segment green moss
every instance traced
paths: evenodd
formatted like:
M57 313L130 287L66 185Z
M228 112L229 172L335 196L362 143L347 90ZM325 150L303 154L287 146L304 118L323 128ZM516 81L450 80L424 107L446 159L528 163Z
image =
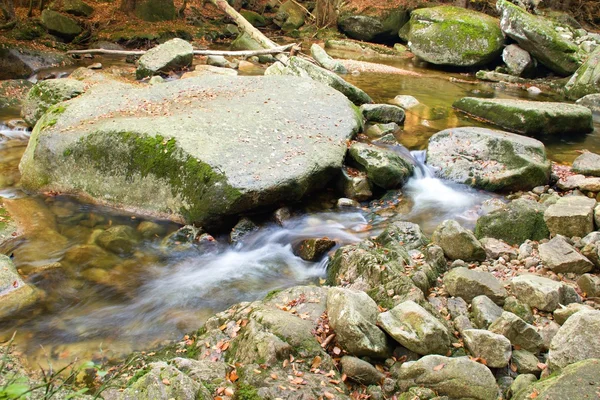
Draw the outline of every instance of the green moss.
M159 179L163 179L169 184L173 196L181 198L185 205L178 210L188 223L209 219L226 204L235 209L235 204L241 197L239 190L229 185L225 175L214 171L211 166L184 153L176 144L176 140L172 138L168 139L159 135L152 137L129 132L103 132L93 133L81 139L69 149L69 156L74 158L76 162L89 161L97 171L107 174L124 174L126 180L132 180L138 176L143 178L152 175Z
M243 383L238 385L234 398L237 400L261 400L262 398L258 393L257 389L249 385Z
M274 297L279 293L281 292L281 289L276 289L271 291L265 296L264 300L267 301L271 300Z
M150 371L150 368L147 366L141 368L136 371L132 378L129 379L126 385L129 387L136 383L136 382Z

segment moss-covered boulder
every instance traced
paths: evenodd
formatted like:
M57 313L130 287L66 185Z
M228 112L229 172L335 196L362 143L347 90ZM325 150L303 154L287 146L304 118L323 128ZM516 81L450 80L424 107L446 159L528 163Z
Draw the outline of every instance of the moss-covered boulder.
M23 103L21 114L26 123L33 127L42 116L51 106L78 96L84 92L87 85L77 79L66 79L57 79L40 81L29 91Z
M430 138L427 156L427 164L436 169L438 175L446 179L491 191L506 191L529 190L536 186L545 185L548 181L550 174L550 163L546 156L544 145L537 140L501 131L482 128L467 127L463 128L450 128L437 133Z
M528 239L537 241L549 237L549 232L544 219L544 214L546 207L532 200L518 199L509 203L504 207L481 217L477 221L475 230L475 234L478 238L489 237L499 239L513 245L520 245Z
M33 85L30 81L21 79L0 81L0 109L7 108L18 108Z
M600 359L590 359L573 364L564 368L560 373L554 374L546 378L527 386L516 393L514 393L512 399L517 400L526 400L534 398L545 399L591 399L597 397L600 390L600 381L597 376L600 376Z
M255 27L263 27L267 25L267 22L264 16L254 11L248 10L241 10L240 13L243 17Z
M341 15L338 20L338 26L339 30L350 38L362 41L381 43L389 43L398 40L398 31L408 22L409 18L408 11L395 8L369 13L362 12L359 14L349 14Z
M565 86L565 92L569 98L575 100L591 94L600 93L600 46L594 52L589 55L587 59L582 65L574 74Z
M314 81L290 77L232 77L212 75L154 85L145 85L108 82L94 86L81 96L50 108L36 125L20 167L23 187L32 190L51 190L84 194L103 202L149 214L204 224L249 210L299 198L310 191L324 185L341 168L347 142L361 126L352 104L338 92ZM299 131L315 133L311 135L298 135Z
M554 102L544 102L509 99L490 99L470 97L466 97L455 101L453 107L471 116L488 121L509 131L531 136L562 134L581 134L591 132L593 128L593 120L591 111L585 107L571 104Z
M242 50L259 50L263 48L259 43L246 33L245 32L239 34L234 41L230 44L230 49L235 51Z
M62 11L72 15L83 17L87 17L91 16L94 11L93 7L81 0L62 0Z
M305 13L302 7L297 3L289 0L281 4L273 20L274 23L278 26L285 32L289 32L299 28L305 23Z
M435 7L419 9L412 12L410 22L410 30L408 36L410 50L418 57L433 64L466 67L481 65L491 62L499 58L504 44L504 38L497 19L478 12L458 7L448 6Z
M139 60L136 72L136 77L140 79L161 73L165 73L176 70L179 70L192 64L193 56L193 46L188 42L179 38L175 38L168 41L147 51Z
M405 183L413 172L414 167L412 163L400 154L390 149L376 146L364 143L353 143L348 152L350 158L361 168L365 170L368 178L373 184L385 189L391 189L399 187Z
M566 76L575 72L581 64L581 54L576 44L565 38L555 29L556 25L548 19L530 14L522 8L506 0L497 0L497 8L501 15L501 28L506 35L517 42L520 47L528 52L544 65L558 74Z
M152 22L167 21L175 19L176 11L173 0L143 0L141 1L136 1L134 11L136 16L141 19L148 22Z
M72 40L82 32L82 29L76 21L55 11L44 9L41 14L41 21L44 27L52 34L68 41Z

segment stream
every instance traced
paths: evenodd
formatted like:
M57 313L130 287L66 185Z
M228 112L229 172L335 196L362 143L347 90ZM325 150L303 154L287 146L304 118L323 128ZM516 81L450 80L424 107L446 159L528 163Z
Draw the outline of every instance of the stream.
M302 260L293 254L293 245L306 238L328 237L337 241L336 248L376 235L391 221L400 219L417 223L429 235L443 219L453 218L472 228L485 201L498 196L441 180L424 164L427 141L432 134L448 127L481 125L459 115L450 108L453 101L463 96L522 98L548 101L557 99L543 94L534 96L523 90L503 89L498 85L470 82L471 78L455 73L425 69L409 60L392 61L384 59L378 61L422 73L423 77L373 74L347 75L346 79L369 93L376 102L387 102L398 94L411 94L423 104L416 109L408 111L404 128L396 133L396 139L410 150L417 163L416 171L402 190L388 192L381 201L361 204L361 208L339 209L334 206L336 199L327 193L316 194L302 204L292 205L293 216L280 225L266 217L260 217L260 228L231 245L226 235L216 236L214 241L195 248L164 240L181 226L167 221L149 221L135 215L81 202L69 196L30 196L19 189L18 164L29 139L29 131L14 122L20 110L0 110L0 194L24 215L31 215L34 234L15 242L10 250L15 264L26 280L44 292L42 300L32 309L0 324L0 340L7 340L17 331L15 342L33 364L61 366L75 359L101 361L121 357L135 350L147 350L180 338L186 333L199 328L207 318L235 303L260 299L270 291L302 284L321 284L326 274L327 256L315 263ZM126 225L139 232L139 239L130 254L120 256L95 252L91 244L100 232L115 225ZM596 120L594 132L584 137L544 139L549 157L558 162L571 162L582 148L600 152L600 121ZM111 64L112 60L96 57L106 66ZM148 225L152 227L152 234L146 234Z

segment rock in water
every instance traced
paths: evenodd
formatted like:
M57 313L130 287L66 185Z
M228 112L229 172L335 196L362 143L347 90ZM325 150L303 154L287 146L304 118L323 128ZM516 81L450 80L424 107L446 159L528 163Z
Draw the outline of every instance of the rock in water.
M34 287L24 282L9 257L0 254L0 320L10 316L12 313L17 312L35 303L39 299L39 294Z
M112 205L178 220L194 221L205 225L256 207L271 205L287 199L297 200L306 193L323 185L340 169L346 150L346 141L352 137L362 124L349 101L335 90L310 80L291 77L229 77L212 75L155 85L140 86L114 82L95 86L83 95L50 109L36 125L27 151L21 162L22 186L32 190L53 190L85 194Z
M591 132L593 128L593 120L591 111L585 107L566 103L529 101L525 100L505 99L489 99L470 97L466 97L454 102L453 107L470 115L490 122L512 132L533 136L538 135L571 134L579 134Z
M442 178L491 191L507 191L528 190L547 183L550 175L550 161L546 158L545 147L540 141L522 136L496 130L471 127L446 129L430 137L427 158L427 164L435 168Z
M168 41L147 51L139 60L136 72L136 77L140 79L160 73L165 73L176 70L179 70L192 64L193 56L193 48L190 43L181 39L176 38Z
M365 170L368 178L373 184L385 189L391 189L396 188L404 184L408 179L412 173L414 167L407 158L391 149L376 146L363 143L354 143L350 148L348 153L350 158L363 169Z
M574 100L592 94L600 93L600 45L593 53L589 55L586 61L582 65L574 74L565 86L565 91L568 97Z
M411 13L409 37L409 48L417 57L434 64L467 67L485 64L493 61L500 56L505 41L497 19L478 12L451 6L441 6L415 10Z
M577 45L561 36L555 29L555 25L545 18L532 15L523 9L506 0L497 0L497 8L501 15L501 27L503 32L518 43L521 48L527 51L539 61L554 72L566 76L574 73L581 64L581 56Z
M324 68L330 71L343 74L347 73L347 69L343 65L343 64L329 56L325 50L322 47L315 43L311 47L310 49L312 57Z

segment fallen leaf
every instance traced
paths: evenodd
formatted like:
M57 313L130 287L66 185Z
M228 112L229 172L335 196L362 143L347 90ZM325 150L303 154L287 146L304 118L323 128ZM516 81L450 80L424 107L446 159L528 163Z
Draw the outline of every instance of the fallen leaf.
M322 360L320 356L315 356L315 357L312 362L311 367L311 369L318 369L321 364Z
M441 363L443 364L440 364L434 367L433 370L435 371L439 371L444 368L445 364Z
M168 386L169 384L170 386L170 381L166 378L165 377L162 381L163 384Z

